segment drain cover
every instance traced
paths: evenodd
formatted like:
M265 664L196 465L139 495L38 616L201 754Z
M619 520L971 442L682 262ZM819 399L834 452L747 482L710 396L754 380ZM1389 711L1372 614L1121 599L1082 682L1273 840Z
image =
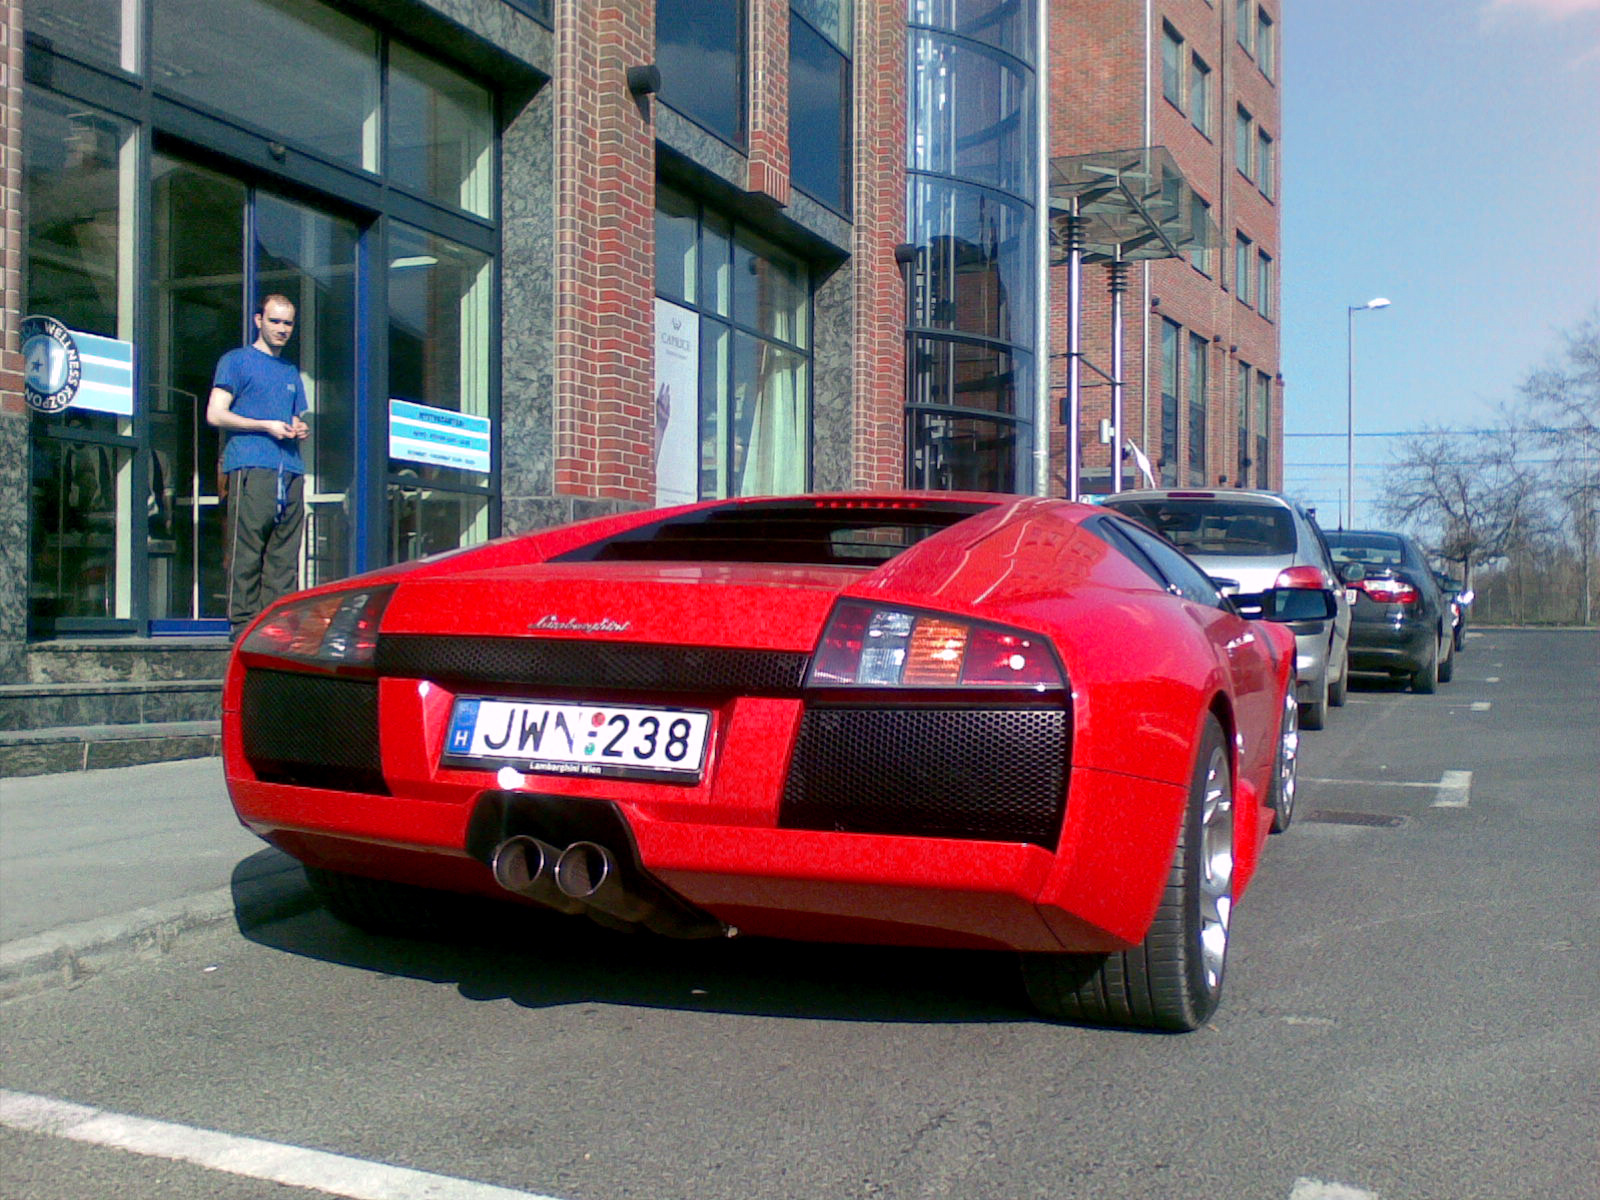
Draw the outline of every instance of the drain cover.
M1350 811L1328 810L1312 810L1302 815L1301 819L1309 822L1374 827L1397 827L1405 822L1405 817L1396 815Z

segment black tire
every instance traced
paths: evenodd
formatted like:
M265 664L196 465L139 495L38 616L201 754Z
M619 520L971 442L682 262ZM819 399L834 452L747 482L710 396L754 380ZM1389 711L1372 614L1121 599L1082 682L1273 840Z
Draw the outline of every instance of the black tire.
M420 887L306 866L304 870L312 890L323 907L339 920L367 932L396 936L427 937L443 933L461 921L466 904L465 897Z
M1431 647L1426 661L1410 676L1410 687L1413 692L1419 694L1435 694L1439 680L1439 662L1437 641L1435 640Z
M1283 833L1292 822L1297 786L1298 752L1299 746L1298 707L1293 701L1291 690L1285 704L1280 728L1278 749L1268 799L1268 804L1272 814L1270 830L1273 834Z
M1208 716L1202 733L1189 800L1163 895L1145 941L1131 950L1109 954L1023 954L1023 979L1032 1004L1045 1017L1074 1022L1174 1031L1192 1031L1211 1017L1220 1000L1226 957L1234 864L1233 785L1226 740L1216 718Z
M1445 638L1445 643L1448 648L1445 658L1440 663L1438 673L1438 679L1440 683L1448 683L1453 679L1455 668L1455 648L1453 636Z
M1342 707L1346 705L1350 670L1348 650L1344 656L1338 681L1329 682L1328 703L1334 707Z
M1299 728L1311 731L1319 731L1325 728L1330 698L1330 687L1325 665L1324 673L1321 679L1320 696L1315 700L1303 702L1299 705Z

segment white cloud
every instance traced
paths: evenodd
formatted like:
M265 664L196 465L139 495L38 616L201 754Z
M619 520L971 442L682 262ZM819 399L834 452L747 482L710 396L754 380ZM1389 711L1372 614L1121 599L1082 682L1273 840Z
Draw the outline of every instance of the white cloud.
M1529 10L1554 19L1561 19L1589 12L1600 12L1600 0L1488 0L1489 12L1512 10Z

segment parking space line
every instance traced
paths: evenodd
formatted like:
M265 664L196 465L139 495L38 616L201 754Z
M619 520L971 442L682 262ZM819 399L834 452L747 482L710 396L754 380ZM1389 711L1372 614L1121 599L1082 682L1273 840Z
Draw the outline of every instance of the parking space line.
M554 1200L530 1193L324 1152L116 1113L0 1088L0 1126L170 1160L187 1162L213 1170L357 1200Z
M1465 808L1469 806L1472 772L1465 770L1445 770L1438 780L1430 782L1387 780L1368 780L1325 778L1301 776L1299 780L1300 784L1314 784L1382 788L1402 788L1427 789L1437 793L1431 807L1444 808Z
M1305 1177L1297 1178L1288 1200L1379 1200L1379 1194L1369 1190L1340 1183L1326 1182Z
M1437 783L1438 794L1431 806L1437 808L1467 808L1469 803L1472 772L1461 770L1446 770Z

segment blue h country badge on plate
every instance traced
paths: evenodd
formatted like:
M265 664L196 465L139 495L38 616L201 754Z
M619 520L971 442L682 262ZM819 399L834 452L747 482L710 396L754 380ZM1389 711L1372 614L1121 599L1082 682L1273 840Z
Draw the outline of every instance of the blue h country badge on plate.
M456 704L447 738L447 753L466 753L470 751L480 703L478 700L463 700Z

